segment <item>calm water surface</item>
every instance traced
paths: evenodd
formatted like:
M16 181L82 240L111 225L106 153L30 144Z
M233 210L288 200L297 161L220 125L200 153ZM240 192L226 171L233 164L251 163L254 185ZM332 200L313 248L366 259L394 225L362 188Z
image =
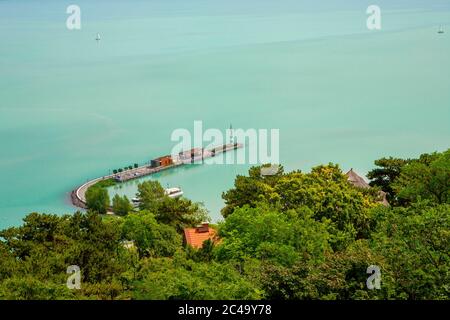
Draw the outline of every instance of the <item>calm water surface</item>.
M285 168L308 170L314 165L331 162L339 163L344 170L352 167L363 174L370 170L374 159L387 155L406 157L448 148L450 135L450 3L446 1L377 1L382 10L382 30L373 32L366 29L366 7L372 3L361 1L330 1L257 0L195 0L109 1L0 0L0 228L15 225L29 212L70 213L76 210L67 201L68 192L88 179L107 174L112 169L137 162L141 164L154 157L168 153L175 144L169 140L175 128L192 129L194 120L203 120L205 128L226 129L231 122L235 128L280 128L280 159ZM152 177L165 185L181 186L188 197L205 203L215 221L220 218L221 193L232 186L235 175L245 173L249 166L228 165L181 168ZM82 30L69 32L65 26L67 5L77 3L82 9ZM136 182L130 182L110 192L134 195ZM447 32L442 35L436 34L440 23ZM98 31L103 36L99 44L94 40Z

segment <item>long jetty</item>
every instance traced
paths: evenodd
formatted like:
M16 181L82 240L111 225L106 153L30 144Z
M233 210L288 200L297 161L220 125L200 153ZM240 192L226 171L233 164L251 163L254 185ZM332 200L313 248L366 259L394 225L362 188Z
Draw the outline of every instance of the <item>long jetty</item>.
M78 187L71 192L71 201L74 206L85 209L87 208L86 201L86 193L89 188L102 180L113 179L119 182L123 182L154 174L161 171L188 164L197 163L205 159L214 157L225 152L234 150L245 147L240 143L231 143L207 149L205 148L194 148L190 150L181 152L176 156L166 156L152 160L150 165L148 164L119 173L118 173L96 178L89 181ZM158 165L158 160L163 158L167 160L165 164Z

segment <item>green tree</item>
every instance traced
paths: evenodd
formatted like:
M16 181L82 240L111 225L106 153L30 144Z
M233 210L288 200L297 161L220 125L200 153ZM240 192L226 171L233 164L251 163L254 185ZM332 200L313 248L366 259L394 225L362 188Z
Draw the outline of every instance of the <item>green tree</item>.
M426 161L416 161L404 166L399 177L393 185L394 191L395 189L399 198L408 201L416 201L420 199L428 199L438 204L446 203L450 203L450 149L441 154L434 155L431 159L428 156Z
M2 283L5 279L10 277L14 274L17 269L17 262L16 260L8 249L8 247L1 242L0 243L0 283Z
M151 300L158 299L165 299L206 300L217 299L221 300L242 299L258 299L262 297L262 292L258 286L239 274L232 266L226 264L197 262L191 260L187 260L183 257L178 255L172 259L167 258L149 259L143 262L140 280L137 282L133 297L136 299L147 299Z
M203 243L202 247L198 249L191 246L186 246L185 250L187 258L193 260L197 262L204 261L202 262L207 262L213 260L214 256L215 247L215 242L210 239L206 239Z
M399 299L450 299L450 256L449 252L450 244L450 205L446 204L430 207L425 202L415 204L408 208L395 208L388 210L387 214L378 225L377 230L372 236L372 244L373 250L382 255L392 271L394 285L395 297Z
M124 216L133 211L133 207L132 205L126 196L122 197L116 194L113 198L112 203L112 209L115 214L122 216Z
M281 213L272 209L261 207L256 208L244 207L235 210L233 214L229 215L225 221L220 227L221 244L216 248L216 254L219 260L235 260L242 261L248 258L254 258L288 266L293 264L299 259L313 259L319 262L324 256L325 252L331 249L328 243L329 235L327 231L327 225L314 220L310 211L306 209L299 212L291 211L287 213Z
M228 191L223 193L222 196L226 205L221 211L223 216L226 217L232 213L235 208L247 205L251 207L256 207L260 201L269 200L272 196L276 196L274 193L273 186L283 174L283 169L281 166L275 175L266 177L261 175L261 168L270 166L268 165L249 168L249 177L240 175L237 176L234 183L234 187Z
M127 240L132 240L137 246L140 256L161 257L169 257L173 255L177 249L181 248L182 242L181 236L177 233L175 229L167 225L158 223L152 213L143 211L138 213L132 213L125 217L125 220L122 227L122 237Z
M42 281L28 275L26 275L19 277L12 277L0 283L0 300L52 300L75 299L75 295L64 285L58 284L51 281Z
M71 216L65 216L47 215L34 213L25 217L23 226L6 229L0 232L1 243L0 247L5 249L14 260L9 259L7 266L14 267L14 272L3 272L4 278L1 282L0 289L0 297L16 299L52 299L81 298L91 294L84 290L99 283L115 283L129 267L126 260L122 259L122 252L126 250L120 245L120 229L113 223L105 222L95 213L76 213ZM66 270L69 265L78 265L81 270L82 289L68 294L65 285L67 278ZM111 298L111 291L107 286L103 286L104 292L97 291L98 297L105 298Z
M184 198L174 199L166 196L158 203L158 207L155 212L155 216L158 222L172 226L179 232L181 233L185 227L191 227L199 224L202 222L209 220L207 211L201 203L192 202L192 201Z
M371 224L370 209L378 205L376 195L354 187L349 182L337 165L330 164L326 166L316 166L311 172L306 174L296 171L290 173L273 176L268 180L259 174L260 168L256 167L251 169L248 177L240 176L236 179L234 188L223 195L227 205L222 212L227 217L237 208L247 205L251 207L256 207L263 203L274 207L283 213L291 209L296 210L306 207L313 211L313 218L319 221L328 221L328 227L332 236L331 242L334 249L343 248L357 238L367 237Z
M393 182L399 177L402 167L411 162L411 160L407 159L403 159L390 157L388 158L382 158L374 161L375 164L378 168L373 169L367 173L367 177L371 180L369 184L373 186L379 187L383 191L387 193L387 200L391 203L395 201L396 194L392 187Z
M351 185L337 165L330 164L326 166L318 166L313 168L310 173L304 174L297 172L283 176L276 184L275 190L278 195L277 205L284 210L306 207L312 210L314 218L319 221L330 221L329 229L333 236L331 240L334 249L343 248L356 238L364 238L368 235L371 222L370 209L379 205L373 195Z
M383 191L387 193L387 199L392 205L404 204L404 199L398 197L398 188L394 186L400 176L403 169L409 165L412 164L422 167L427 167L441 154L435 153L428 154L426 153L421 155L418 159L405 159L389 157L390 158L382 158L375 161L375 165L378 167L370 171L366 176L371 180L369 184L374 187L378 187Z
M109 195L106 189L95 185L88 188L85 195L86 199L86 204L89 209L96 212L100 214L106 214L110 205L110 200Z
M165 190L158 181L150 180L142 183L138 185L138 190L137 197L139 198L140 202L139 208L142 210L147 210L154 213L157 212L160 202L164 199L165 195Z
M315 167L308 174L297 171L284 173L282 167L272 176L261 175L261 167L250 168L248 176L237 176L234 187L223 195L226 202L225 220L218 225L219 242L206 241L201 249L182 248L182 229L208 219L204 206L184 198L171 199L158 182L140 184L138 195L142 200L142 211L129 213L130 203L125 197L114 197L113 206L125 216L100 216L97 210L63 216L33 213L26 216L22 225L0 231L0 299L292 299L450 299L450 254L449 152L424 154L417 159L405 160L389 158L379 163L382 170L373 176L379 186L392 188L395 199L391 208L376 204L377 189L359 189L350 184L338 166L332 164ZM113 179L104 179L87 191L92 207L108 208L109 204L106 188L115 184ZM82 290L68 290L65 285L68 276L66 270L70 264L81 268ZM380 291L366 288L367 269L371 265L380 266L382 275Z
M175 228L178 232L182 232L184 227L195 225L203 221L208 220L207 212L201 203L195 203L190 200L183 198L174 199L167 196L164 189L158 181L147 181L138 185L138 191L137 195L140 200L140 204L139 206L141 210L146 210L155 214L156 220L160 223L169 225Z

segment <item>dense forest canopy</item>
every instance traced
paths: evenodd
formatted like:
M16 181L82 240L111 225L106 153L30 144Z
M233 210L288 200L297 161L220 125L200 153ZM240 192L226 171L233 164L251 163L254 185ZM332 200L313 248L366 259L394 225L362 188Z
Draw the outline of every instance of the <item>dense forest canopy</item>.
M237 176L233 188L223 194L226 206L221 210L225 219L216 226L220 241L206 241L201 249L195 249L183 243L183 229L207 221L207 213L202 205L184 198L170 199L158 182L143 182L137 190L141 202L139 208L134 208L125 197L114 197L111 204L103 185L93 188L87 194L89 209L86 213L77 212L73 215L29 214L20 226L0 231L0 299L450 299L450 150L441 153L425 154L416 159L383 158L375 161L376 166L368 175L372 188L359 188L351 184L338 166L333 164L317 166L307 173L296 171L285 173L281 166L275 174L267 176L261 174L261 167L250 168L248 176ZM379 266L382 275L380 289L369 290L366 285L369 265ZM71 265L79 266L81 271L81 288L69 289L66 285L68 276L67 269ZM386 192L390 206L382 205L379 200L380 191ZM110 209L117 213L113 216L102 215Z

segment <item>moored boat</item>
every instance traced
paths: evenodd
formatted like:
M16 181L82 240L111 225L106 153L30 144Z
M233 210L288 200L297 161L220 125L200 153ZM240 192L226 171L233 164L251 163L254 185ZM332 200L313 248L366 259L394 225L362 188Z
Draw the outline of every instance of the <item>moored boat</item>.
M165 194L171 198L178 198L182 196L184 192L183 192L181 188L177 187L173 187L175 188L169 188L165 189Z
M140 199L136 197L134 198L132 198L131 201L134 207L138 207L140 204Z

